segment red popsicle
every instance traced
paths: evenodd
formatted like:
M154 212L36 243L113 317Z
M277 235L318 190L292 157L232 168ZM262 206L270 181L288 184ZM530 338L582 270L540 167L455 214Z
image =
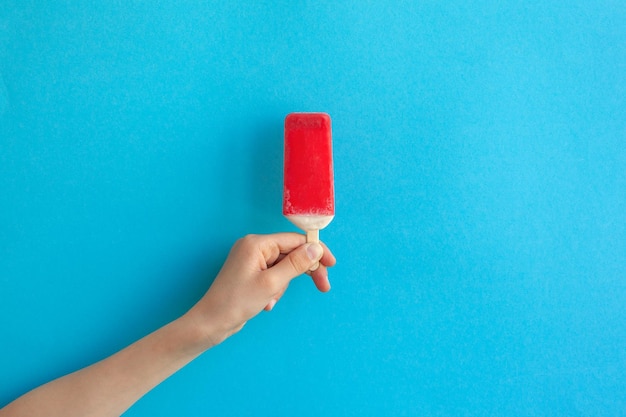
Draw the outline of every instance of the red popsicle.
M334 217L334 190L330 115L323 113L290 113L285 119L283 214L293 223L307 233L307 242L319 241L319 230L327 226Z

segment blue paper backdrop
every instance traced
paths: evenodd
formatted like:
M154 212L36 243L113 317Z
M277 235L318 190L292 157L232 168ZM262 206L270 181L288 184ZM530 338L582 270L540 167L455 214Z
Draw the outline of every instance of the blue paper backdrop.
M327 111L333 118L337 216L321 236L337 254L330 294L317 294L308 278L297 279L272 313L263 313L238 334L195 361L138 402L127 416L261 415L302 416L478 416L507 415L619 416L626 408L626 8L621 1L466 2L368 1L119 1L93 2L4 0L0 4L0 406L40 383L103 358L183 313L204 293L235 239L245 234L294 230L281 214L283 116L292 111Z

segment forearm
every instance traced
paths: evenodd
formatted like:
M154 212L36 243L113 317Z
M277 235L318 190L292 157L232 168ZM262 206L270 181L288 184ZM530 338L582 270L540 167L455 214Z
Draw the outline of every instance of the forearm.
M188 314L154 332L117 353L95 364L44 385L24 395L0 411L0 417L42 416L55 417L90 416L99 417L119 416L147 392L195 358L214 344L211 340L220 341L221 337L217 334L211 335L205 327L199 326L192 316Z

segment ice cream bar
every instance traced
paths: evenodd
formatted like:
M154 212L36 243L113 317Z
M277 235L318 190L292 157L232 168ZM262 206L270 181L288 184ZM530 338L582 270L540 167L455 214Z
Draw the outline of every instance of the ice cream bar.
M283 200L283 214L293 223L307 233L307 241L319 241L319 230L327 226L334 217L334 190L330 115L323 113L291 113L285 117L284 148L284 177Z

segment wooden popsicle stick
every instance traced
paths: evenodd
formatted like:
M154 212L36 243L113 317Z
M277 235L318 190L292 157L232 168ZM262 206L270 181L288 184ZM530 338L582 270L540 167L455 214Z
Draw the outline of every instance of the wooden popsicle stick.
M311 242L319 243L319 230L307 230L306 233L306 239L307 243L313 243ZM311 271L315 271L319 266L319 262L318 262L309 270Z
M307 243L316 242L314 243L319 243L319 230L310 230L306 231L306 238Z

